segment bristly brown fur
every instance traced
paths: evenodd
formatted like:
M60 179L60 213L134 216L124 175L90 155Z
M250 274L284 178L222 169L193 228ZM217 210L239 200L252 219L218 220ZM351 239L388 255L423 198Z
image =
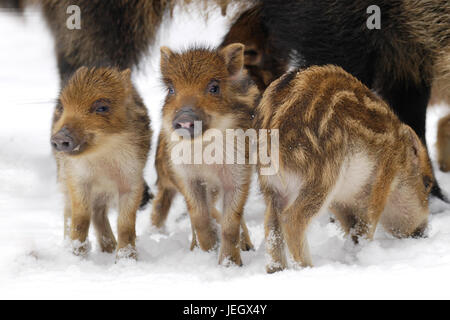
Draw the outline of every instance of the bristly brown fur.
M252 170L251 165L240 165L174 164L171 155L176 144L170 140L174 131L174 120L184 110L201 121L204 134L209 129L218 129L225 135L226 129L251 129L253 118L253 111L260 99L259 90L243 70L244 51L242 45L233 44L221 50L213 50L197 48L181 53L175 53L166 48L162 48L161 69L165 85L170 89L163 108L163 123L156 156L156 167L158 174L158 194L154 203L152 221L154 226L161 227L166 219L173 197L178 192L182 193L186 201L193 228L193 248L198 243L202 250L209 251L217 246L217 234L211 218L221 221L222 234L220 263L231 262L237 264L242 264L239 247L246 251L253 247L243 217L243 210L248 194ZM223 216L214 207L219 197L223 198ZM220 88L218 92L210 93L208 89L211 83L215 83ZM239 230L242 225L243 236L240 241ZM198 137L186 142L191 146ZM209 143L204 142L203 148Z
M359 237L373 238L379 220L389 232L398 237L420 236L426 228L428 215L428 198L433 179L431 164L425 148L413 130L399 121L387 104L355 78L338 66L312 67L294 74L288 74L276 81L267 89L257 110L257 127L261 129L279 130L280 174L273 176L260 176L260 183L267 204L266 225L267 249L273 260L268 267L268 272L275 272L286 267L286 260L283 253L283 247L286 243L294 260L301 266L312 265L306 238L306 231L311 220L322 211L330 209L337 217L346 233L351 235L357 243Z
M74 244L74 253L85 254L88 249L87 237L91 219L96 230L100 247L103 251L111 253L116 249L116 241L107 217L108 208L117 204L119 213L118 230L118 257L135 258L135 228L136 212L140 206L145 187L143 172L150 148L151 135L150 122L145 105L132 84L130 76L130 70L120 71L108 68L80 68L61 91L58 105L55 111L52 129L52 137L58 169L58 178L65 195L65 236L69 237ZM57 137L68 137L79 147L64 153L57 148Z
M175 5L185 6L196 1L204 3L206 7L212 3L221 7L224 14L230 3L247 6L246 0L216 0L212 1L198 0L130 0L114 1L92 0L35 0L41 3L44 15L55 39L58 63L61 79L65 82L80 66L97 67L116 67L122 69L136 67L144 54L153 43L158 29L165 14L172 11ZM82 22L81 30L70 30L66 27L67 9L71 5L80 6Z

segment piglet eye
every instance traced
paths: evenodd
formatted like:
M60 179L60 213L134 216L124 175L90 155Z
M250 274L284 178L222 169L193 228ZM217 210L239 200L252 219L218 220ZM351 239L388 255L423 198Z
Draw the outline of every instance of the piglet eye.
M109 107L105 106L99 106L101 107L97 107L96 110L97 113L105 113L109 112Z
M91 112L94 112L98 114L104 114L109 112L110 111L109 100L103 99L99 99L101 100L98 100L92 105Z
M423 184L424 182L425 189L429 190L433 185L433 179L427 176L426 175L423 179Z
M219 93L220 89L219 86L214 86L210 88L210 93L215 94Z
M208 86L208 92L212 94L216 95L220 93L220 86L218 81L214 80L213 81L212 80Z
M168 94L170 95L174 95L175 93L175 89L171 84L168 88Z

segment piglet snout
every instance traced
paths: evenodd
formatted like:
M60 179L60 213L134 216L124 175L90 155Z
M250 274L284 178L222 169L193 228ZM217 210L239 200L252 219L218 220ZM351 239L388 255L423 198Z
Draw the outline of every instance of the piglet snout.
M59 152L72 153L76 151L79 146L79 145L74 137L70 131L70 130L65 127L51 137L51 142L52 146L55 150Z
M185 107L180 110L175 117L172 124L174 130L178 130L182 129L186 130L190 133L191 137L195 136L196 132L195 131L195 122L201 121L200 117L195 113L193 109L189 107Z

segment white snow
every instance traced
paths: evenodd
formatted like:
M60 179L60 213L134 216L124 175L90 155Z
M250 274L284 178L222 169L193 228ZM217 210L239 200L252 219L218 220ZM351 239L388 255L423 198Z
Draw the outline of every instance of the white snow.
M243 254L244 267L218 267L218 253L190 252L190 225L183 200L179 197L173 207L164 233L150 229L150 208L139 214L137 226L139 262L115 262L115 256L100 253L94 235L90 235L93 251L85 258L74 257L63 239L63 201L56 184L55 165L50 152L49 135L52 111L58 91L58 81L52 39L38 11L28 10L25 19L0 12L0 298L56 298L189 299L305 299L326 298L450 298L450 208L441 203L434 203L428 239L418 240L396 240L379 229L374 241L355 246L342 233L336 224L330 224L327 216L314 222L308 235L315 268L301 270L290 270L273 275L265 274L264 227L264 206L255 186L246 209L246 217L256 251ZM167 45L175 49L189 46L193 43L217 45L224 33L227 21L216 12L212 13L208 22L193 13L175 13L173 20L162 27L157 45ZM151 114L155 134L160 129L160 111L164 94L159 81L159 54L156 48L144 62L135 80ZM433 146L436 133L435 124L439 117L448 112L446 106L429 109L429 141ZM146 173L147 180L153 184L156 178L151 156ZM450 193L450 176L439 173L438 177L446 191ZM109 217L115 226L117 214L113 212Z

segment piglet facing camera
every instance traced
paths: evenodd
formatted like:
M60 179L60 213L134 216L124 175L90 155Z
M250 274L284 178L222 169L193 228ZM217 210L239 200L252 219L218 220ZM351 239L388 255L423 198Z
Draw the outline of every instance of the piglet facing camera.
M142 204L142 199L148 199L148 188L142 176L150 148L151 135L150 122L147 112L142 100L131 82L131 72L105 68L80 68L68 82L61 92L53 119L51 142L58 169L58 178L65 196L65 235L74 243L74 254L85 255L88 250L88 232L91 221L96 231L99 245L102 251L111 253L118 249L117 258L136 258L135 242L136 236L135 230L136 212ZM117 206L119 213L117 242L107 217L108 209L113 206Z
M155 164L158 175L158 194L154 202L152 218L152 224L160 228L166 220L174 195L179 192L184 196L190 216L193 232L192 248L198 245L204 251L214 250L218 245L219 235L213 222L214 218L221 226L221 242L220 263L242 265L240 250L249 250L253 248L243 217L243 213L248 194L253 167L247 163L240 164L221 161L207 162L203 154L212 143L207 137L209 132L217 134L215 142L220 141L222 147L214 153L225 161L227 152L236 153L238 146L234 144L226 150L224 139L228 130L245 129L252 128L253 112L260 97L259 91L243 69L244 63L244 46L240 44L232 44L220 50L197 48L178 53L166 48L161 49L161 69L164 82L167 88L167 95L163 109L163 122L158 144ZM180 159L175 150L186 146L189 156L185 159ZM215 206L220 199L223 204L221 213ZM248 139L242 147L248 147Z

